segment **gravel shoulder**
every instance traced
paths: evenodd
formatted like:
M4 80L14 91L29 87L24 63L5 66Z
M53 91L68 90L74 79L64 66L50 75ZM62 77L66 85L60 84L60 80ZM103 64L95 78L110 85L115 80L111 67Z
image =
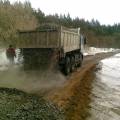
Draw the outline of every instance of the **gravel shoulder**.
M28 94L24 92L20 91L16 89L4 88L0 88L0 120L64 120L63 112L56 106L49 102L44 100L42 97L31 94Z

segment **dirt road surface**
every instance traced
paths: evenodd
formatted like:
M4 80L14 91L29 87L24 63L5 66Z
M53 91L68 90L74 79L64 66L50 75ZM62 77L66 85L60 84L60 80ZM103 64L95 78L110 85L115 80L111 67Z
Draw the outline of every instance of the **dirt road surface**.
M87 56L84 59L84 61L82 67L77 70L73 73L71 75L67 76L67 80L64 85L65 86L59 87L61 88L54 89L47 93L45 97L47 99L54 102L56 104L61 107L65 110L66 120L85 120L89 115L90 114L86 111L89 106L90 101L89 97L92 86L92 80L93 80L95 76L93 71L95 71L100 68L96 68L96 66L99 62L101 60L108 57L112 56L117 53L119 53L119 51L115 51L117 52L101 53L99 53L95 55Z
M40 71L25 72L20 70L17 65L16 67L6 69L0 72L0 87L14 88L27 92L36 94L41 96L41 93L45 99L49 101L51 101L56 104L60 107L65 111L66 120L85 120L89 114L86 110L90 102L89 95L91 91L92 86L92 82L94 78L94 71L97 69L96 66L99 62L99 61L103 59L111 56L120 52L120 51L112 51L114 52L102 53L98 53L94 55L85 56L84 59L82 67L78 69L67 77L63 76L60 72L54 71L56 72L51 74L52 71L40 73ZM40 75L42 74L43 76Z

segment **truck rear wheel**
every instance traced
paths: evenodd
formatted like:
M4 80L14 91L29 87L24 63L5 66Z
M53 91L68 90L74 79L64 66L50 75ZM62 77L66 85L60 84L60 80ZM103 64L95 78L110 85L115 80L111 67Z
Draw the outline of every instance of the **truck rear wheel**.
M71 58L67 57L66 56L64 69L65 75L68 75L70 72L70 68L71 64L70 59Z
M77 66L80 67L81 67L83 59L83 55L81 53L80 55L79 62Z

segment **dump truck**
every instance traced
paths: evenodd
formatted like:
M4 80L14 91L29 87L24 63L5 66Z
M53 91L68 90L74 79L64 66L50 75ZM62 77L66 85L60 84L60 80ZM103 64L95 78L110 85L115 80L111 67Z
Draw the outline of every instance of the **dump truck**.
M17 48L20 48L24 59L23 64L24 64L24 68L29 68L29 67L33 68L35 67L43 69L51 68L56 67L66 74L67 75L75 70L76 67L81 66L83 59L83 54L81 51L81 42L82 44L80 37L80 28L69 28L62 26L55 26L43 27L42 25L42 27L36 30L24 31L19 31L19 39L15 41L17 42L15 44Z

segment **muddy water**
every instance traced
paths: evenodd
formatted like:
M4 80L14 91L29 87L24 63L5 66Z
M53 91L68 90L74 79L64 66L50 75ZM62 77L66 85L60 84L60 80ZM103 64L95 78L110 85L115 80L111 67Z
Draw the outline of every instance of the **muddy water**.
M28 92L30 92L35 93L43 90L44 93L44 89L47 90L63 85L66 79L59 71L52 71L51 69L45 70L47 71L39 70L30 70L24 71L22 68L21 60L19 60L18 56L19 50L16 50L17 56L15 59L15 63L14 65L10 65L9 62L6 57L5 53L5 49L0 49L0 87L15 88Z
M93 83L92 88L91 94L90 99L91 97L91 102L89 107L89 111L90 115L87 119L88 120L120 120L120 54L118 54L108 59L102 60L99 66L100 69L96 72L96 78Z

